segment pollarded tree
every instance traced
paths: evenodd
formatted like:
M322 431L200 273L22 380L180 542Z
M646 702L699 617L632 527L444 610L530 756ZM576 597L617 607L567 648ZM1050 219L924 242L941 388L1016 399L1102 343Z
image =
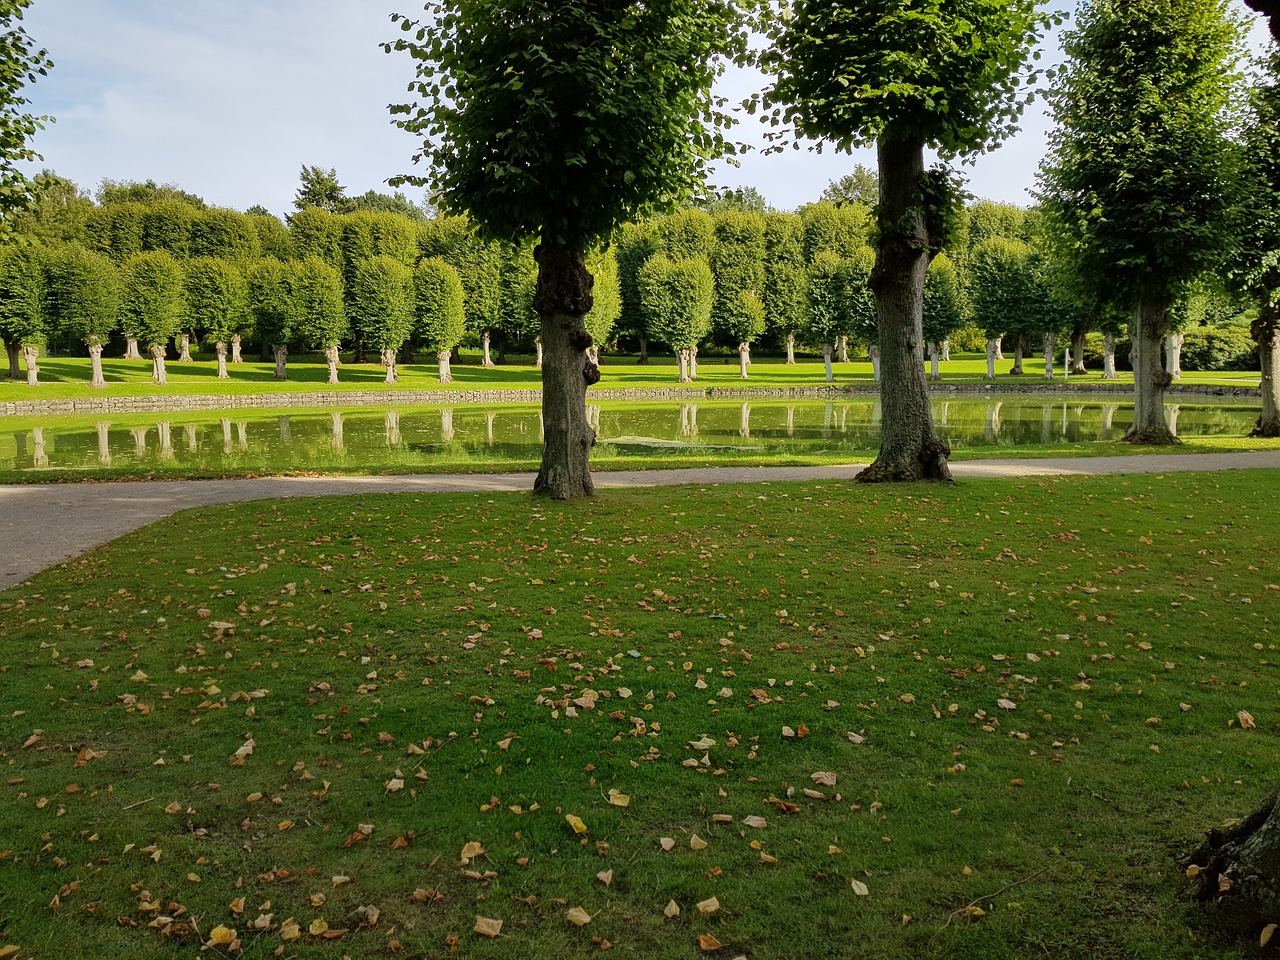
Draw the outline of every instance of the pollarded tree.
M939 376L938 364L939 346L967 321L967 305L958 270L952 260L944 253L938 253L929 265L923 294L922 317L922 332L927 344L930 364L930 376L936 380Z
M290 291L293 319L293 329L298 338L308 344L322 349L328 365L328 384L338 383L339 346L350 331L343 305L342 277L337 268L317 257L308 257L291 265Z
M295 339L291 265L271 257L265 257L250 263L247 272L249 308L255 330L264 343L270 345L275 361L274 380L287 380L287 365L288 347Z
M352 303L362 322L364 340L368 347L378 351L386 371L385 383L398 383L397 353L413 332L414 322L414 269L391 256L374 256L362 262L357 268L354 279Z
M503 257L500 245L479 235L471 222L464 216L438 217L421 226L419 232L419 252L422 257L442 259L456 269L463 285L467 329L476 335L482 347L482 368L494 367L491 352L492 329L501 310Z
M801 213L804 230L804 247L806 262L811 264L819 252L828 251L842 258L852 255L854 251L866 245L873 226L871 208L855 202L838 204L824 201L806 206Z
M268 212L245 213L254 230L260 257L272 257L282 261L292 259L294 255L293 242L288 228L276 217Z
M153 378L157 384L167 384L165 361L166 344L180 329L183 311L183 270L178 261L164 251L147 251L131 257L122 268L121 326L127 333L131 332L148 350L153 362Z
M770 100L780 106L774 117L793 124L805 135L833 141L839 150L876 142L879 169L878 248L872 284L877 300L882 377L883 431L878 459L857 478L862 481L950 479L948 446L936 436L923 368L922 299L928 261L946 245L947 221L957 199L948 177L924 172L924 147L932 146L945 156L979 153L998 144L1010 131L1023 106L1019 93L1024 65L1048 20L1036 10L1035 0L955 0L946 4L921 0L874 0L857 4L796 0L786 17L777 18L770 30L775 46L764 55L765 66L776 78Z
M765 215L765 284L763 297L766 329L783 340L786 350L786 363L795 364L794 350L797 333L803 329L807 307L806 296L807 277L804 256L804 226L800 215L789 213L770 213Z
M250 296L247 281L240 268L230 260L203 257L189 260L183 264L185 301L190 324L205 340L214 342L217 361L217 379L228 379L227 360L228 344L248 326L250 318Z
M805 316L804 337L812 345L821 345L827 383L834 380L832 360L834 342L840 336L848 336L849 330L845 278L843 272L844 260L832 250L819 250L808 267L807 286L807 307Z
M1096 0L1082 9L1076 27L1063 38L1069 63L1050 97L1056 127L1040 175L1040 196L1074 253L1075 268L1095 299L1128 308L1135 391L1134 420L1126 441L1166 445L1177 441L1165 421L1162 398L1170 380L1159 354L1178 292L1198 276L1222 263L1231 246L1228 185L1235 175L1233 151L1226 137L1226 110L1235 87L1240 28L1220 0Z
M364 352L366 345L371 346L368 327L381 321L377 316L365 316L356 291L360 272L369 260L378 257L388 257L411 269L418 257L418 226L405 218L395 214L365 210L341 217L341 237L345 307L355 341L356 362L365 362Z
M48 273L48 303L54 326L64 334L81 340L87 345L91 359L91 387L106 387L101 361L103 349L110 334L118 325L121 291L118 271L114 263L103 254L88 250L79 245L65 245L51 252Z
M457 270L443 259L432 257L421 260L414 271L416 337L434 352L439 365L439 383L452 383L450 360L453 349L460 343L466 331L463 285Z
M972 248L967 259L970 299L973 321L987 335L987 379L995 378L996 347L1002 336L1008 336L1015 351L1015 364L1010 373L1021 374L1027 320L1035 312L1036 283L1030 249L1024 242L996 236L983 241Z
M17 225L14 215L32 206L34 185L17 165L42 159L29 145L29 141L52 118L35 116L22 111L29 101L23 94L23 88L46 74L52 64L45 50L36 48L20 22L31 0L0 0L0 63L5 66L0 72L0 244L9 241Z
M343 262L342 235L344 219L316 206L307 206L289 217L289 229L293 256L299 259L316 257L329 264L340 269Z
M196 217L202 212L190 204L177 199L171 199L144 206L142 212L142 251L164 251L176 258L185 258L191 255L190 247L192 231Z
M0 244L0 336L8 353L10 379L20 379L19 356L26 362L28 386L38 386L38 359L40 347L46 343L50 332L46 301L45 248L30 244Z
M680 382L688 382L696 377L693 356L696 346L710 333L714 288L713 274L704 259L673 261L664 254L657 254L646 261L639 271L639 295L650 337L672 347L677 356Z
M191 225L189 248L191 257L207 257L238 261L254 260L262 254L254 222L251 217L234 210L218 208L197 212L194 216Z
M638 364L646 364L648 360L648 344L649 338L640 302L638 279L640 269L649 258L660 251L661 243L656 222L647 221L637 224L625 224L620 231L616 241L616 252L621 308L618 324L620 334L637 337L639 348Z
M715 220L706 212L697 208L685 208L658 220L657 225L665 254L674 261L701 258L711 262L715 245Z
M613 248L591 252L587 259L587 266L594 279L593 290L593 306L584 319L585 325L594 345L588 349L590 360L598 366L600 362L599 349L609 341L622 310L618 263Z
M717 107L711 88L724 56L745 57L747 36L741 0L619 0L608 3L564 3L557 0L531 0L517 5L486 0L429 0L424 24L404 20L405 38L386 47L407 50L420 64L414 91L428 103L395 107L401 127L429 137L422 153L440 169L433 181L445 206L469 213L483 231L515 242L537 238L539 274L535 308L542 323L544 451L534 491L557 499L592 495L588 455L595 438L586 418L585 391L600 376L585 354L592 342L582 320L592 307L591 281L584 254L624 223L696 193L710 160L729 149L721 134L731 119Z
M738 345L741 379L747 379L751 343L766 330L763 297L765 286L765 253L764 218L761 214L738 210L729 210L717 215L714 220L715 242L711 261L715 283L715 299L713 309L713 328Z

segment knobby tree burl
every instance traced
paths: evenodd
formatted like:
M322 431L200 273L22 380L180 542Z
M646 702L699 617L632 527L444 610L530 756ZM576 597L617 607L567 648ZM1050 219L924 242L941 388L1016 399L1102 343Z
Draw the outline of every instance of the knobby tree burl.
M876 143L879 165L878 248L870 285L876 295L882 376L883 429L879 456L857 479L864 482L928 479L949 480L949 447L936 435L925 380L922 323L923 290L929 261L942 247L960 195L949 173L925 169L924 148L933 146L944 158L985 152L1012 133L1025 101L1022 88L1035 74L1025 66L1050 18L1038 11L1034 0L871 0L795 0L784 16L772 18L765 28L773 43L762 59L775 84L767 96L773 123L834 144L841 150Z
M442 208L467 215L484 236L516 243L537 241L538 276L534 304L541 326L545 442L535 492L559 499L591 496L589 454L595 436L586 419L585 390L600 375L587 354L593 343L583 320L593 301L586 251L609 238L620 225L657 210L670 208L699 189L711 160L733 151L724 134L731 122L711 94L711 85L728 60L746 58L746 8L753 0L620 0L573 3L533 0L516 5L492 0L430 0L420 22L395 13L403 35L383 49L406 52L417 62L417 77L408 87L412 102L391 106L395 124L424 140L413 162L425 164L429 172L394 178L394 183L430 184Z

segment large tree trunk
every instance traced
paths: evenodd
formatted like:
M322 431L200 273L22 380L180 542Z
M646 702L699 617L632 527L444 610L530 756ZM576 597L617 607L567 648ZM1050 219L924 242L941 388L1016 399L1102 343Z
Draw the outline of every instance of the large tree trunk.
M793 365L796 363L795 356L795 333L787 333L785 340L786 354L786 364Z
M986 379L990 380L994 380L996 376L995 365L999 348L999 338L992 338L987 340L986 350L987 372Z
M39 386L38 374L39 372L38 362L39 350L37 346L31 345L23 345L22 352L26 367L26 380L28 386Z
M741 342L738 347L739 351L740 365L740 378L745 380L748 379L748 372L750 344L746 342Z
M491 331L486 327L482 332L481 336L482 352L482 368L491 368L495 366L494 362L491 356Z
M1174 381L1182 378L1181 361L1181 352L1185 339L1185 334L1179 331L1167 333L1164 340L1164 346L1166 359L1165 364L1165 370Z
M1116 337L1114 333L1105 333L1103 341L1104 365L1102 379L1107 380L1118 379L1115 361L1116 345Z
M951 480L947 459L952 451L936 435L924 370L922 320L923 292L929 257L930 240L920 197L924 171L923 144L917 141L899 141L882 137L877 144L880 185L878 212L879 237L876 259L869 284L876 296L881 370L881 396L883 411L880 452L871 466L856 475L859 482Z
M323 348L323 352L328 366L328 374L327 383L331 385L339 383L337 369L339 362L339 349L337 345L328 345Z
M167 376L165 355L166 349L165 344L153 344L149 346L149 351L152 357L153 367L153 379L156 384L161 385L167 385Z
M396 363L396 355L397 351L393 348L386 348L381 351L381 360L386 370L385 383L392 384L399 382L398 369Z
M1078 325L1071 330L1071 354L1073 361L1070 371L1070 375L1086 375L1088 371L1084 360L1086 344L1086 338L1089 331L1088 325Z
M190 352L191 342L191 334L188 332L182 332L179 337L179 355L178 362L186 363L190 363L194 362Z
M9 362L9 379L14 380L22 379L21 364L21 345L18 340L5 338L4 342Z
M439 368L438 377L438 382L443 384L453 382L453 377L451 371L451 350L444 349L437 352L437 359Z
M648 343L648 339L646 335L640 333L639 338L639 356L637 360L637 365L649 364Z
M836 341L838 363L849 363L848 348L848 337L845 335L839 335Z
M215 350L217 365L217 379L229 379L229 374L227 368L227 343L218 341L220 342L215 342Z
M1179 442L1166 424L1164 413L1164 393L1172 378L1161 365L1161 345L1167 330L1170 302L1167 298L1144 293L1139 299L1131 317L1130 334L1132 345L1131 355L1134 377L1134 418L1132 426L1123 439L1127 442L1158 445L1170 445Z
M89 343L88 348L91 360L91 387L98 388L103 388L107 385L103 374L102 361L103 345L99 343Z
M544 242L534 251L539 270L533 307L541 319L542 369L542 411L545 434L541 464L533 493L557 499L592 497L594 490L588 458L596 436L587 423L585 404L587 386L599 380L598 368L588 360L585 349L593 343L583 321L593 304L593 279L586 267L582 250L549 245Z
M1261 394L1261 414L1251 436L1266 437L1280 437L1280 306L1268 305L1263 307L1252 325L1252 334L1258 346L1261 374L1260 386Z
M1224 829L1211 829L1206 832L1206 841L1195 851L1187 865L1187 874L1193 878L1199 899L1216 903L1243 924L1256 928L1280 921L1280 788L1277 788L1247 817Z
M1024 338L1020 336L1016 338L1014 353L1014 362L1009 375L1020 376L1024 374L1023 364L1024 348Z
M288 349L286 344L273 344L272 349L275 361L275 370L273 379L278 380L287 380L287 363Z
M126 352L123 358L127 360L142 360L143 358L139 348L138 338L129 336L126 340Z

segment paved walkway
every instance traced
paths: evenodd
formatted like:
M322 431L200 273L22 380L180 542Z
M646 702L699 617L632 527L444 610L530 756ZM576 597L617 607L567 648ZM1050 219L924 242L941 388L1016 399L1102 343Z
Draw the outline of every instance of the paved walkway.
M187 481L155 481L36 485L0 485L0 590L17 585L39 571L185 508L284 497L410 492L420 493L530 491L535 476L519 474L301 477ZM1257 468L1280 469L1280 451L1217 454L1160 454L1064 459L984 460L951 463L952 473L959 480L970 478L1158 473ZM696 484L832 480L851 480L865 464L820 467L724 467L670 470L601 472L592 475L598 489Z

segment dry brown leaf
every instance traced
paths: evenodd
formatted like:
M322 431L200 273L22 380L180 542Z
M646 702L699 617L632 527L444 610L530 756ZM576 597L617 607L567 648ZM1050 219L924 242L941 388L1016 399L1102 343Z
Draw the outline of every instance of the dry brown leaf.
M756 815L748 815L742 819L742 823L747 826L758 829L764 829L767 825L767 819Z
M866 884L855 878L850 880L850 883L854 894L858 896L869 896L869 890Z
M211 947L229 945L236 939L236 932L233 928L229 928L224 926L216 926L210 931L210 935L206 945Z
M816 784L829 787L835 787L837 783L837 775L832 772L821 771L812 773L810 779Z
M471 841L463 846L460 856L462 860L467 861L474 859L484 854L485 850L481 843L476 841Z
M1256 728L1256 723L1250 712L1241 709L1237 714L1236 717L1239 722L1242 729L1248 730Z
M697 851L706 849L708 846L708 842L693 834L690 839L690 848Z
M695 904L697 909L703 916L709 916L713 915L719 911L721 905L716 896Z
M721 949L723 945L720 941L710 934L700 934L697 938L698 944L700 949L705 952L712 952Z
M670 900L664 909L664 916L668 919L676 918L680 916L680 907L674 900Z
M301 934L300 926L291 918L282 923L280 931L280 936L283 941L288 942L296 941L300 938Z
M473 932L481 936L493 938L500 935L504 920L498 919L494 919L477 916Z
M590 922L592 916L580 907L575 907L566 912L566 919L576 926L580 927Z
M675 843L674 839L669 837L664 837L660 838L660 845L664 852L669 852L674 849Z
M611 885L613 877L613 869L598 872L596 876L601 883L607 887Z

